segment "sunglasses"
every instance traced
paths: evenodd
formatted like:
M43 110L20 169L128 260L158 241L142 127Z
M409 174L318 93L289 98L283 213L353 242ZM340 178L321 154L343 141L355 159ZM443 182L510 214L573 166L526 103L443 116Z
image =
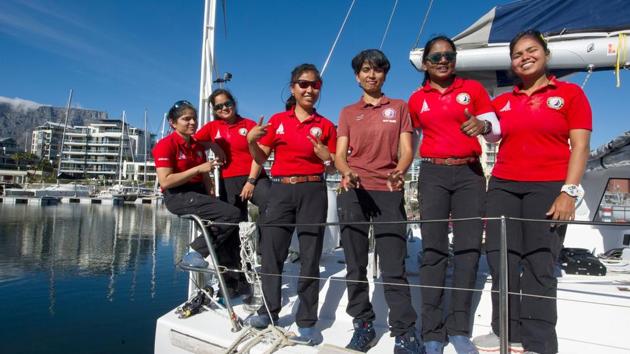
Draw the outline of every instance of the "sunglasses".
M185 100L180 100L176 102L175 102L172 107L171 110L178 109L185 106L190 107L195 107L189 101Z
M434 64L438 64L441 60L443 58L444 58L449 62L453 62L456 58L457 53L453 51L450 51L446 52L438 52L427 55L426 60Z
M234 102L230 100L228 100L223 103L213 105L213 110L215 111L219 111L224 109L225 108L233 108L234 106Z
M315 81L302 80L298 80L298 81L293 82L293 84L297 84L301 89L307 89L309 86L317 90L321 89L322 83L323 82L319 80Z

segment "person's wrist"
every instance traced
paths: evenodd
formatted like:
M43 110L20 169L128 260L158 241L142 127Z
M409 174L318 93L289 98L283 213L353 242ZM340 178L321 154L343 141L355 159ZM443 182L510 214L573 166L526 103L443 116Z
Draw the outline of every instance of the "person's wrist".
M255 186L257 182L258 181L254 178L250 177L247 179L247 183L249 183Z

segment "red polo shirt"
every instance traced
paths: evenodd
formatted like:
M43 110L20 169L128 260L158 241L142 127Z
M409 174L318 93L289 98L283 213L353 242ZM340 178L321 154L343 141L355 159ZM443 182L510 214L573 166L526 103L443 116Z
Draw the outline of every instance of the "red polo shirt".
M231 124L224 120L218 119L205 124L194 136L199 141L209 141L217 143L224 151L227 159L221 170L221 177L225 178L239 176L248 176L251 169L252 158L249 152L247 140L246 136L249 131L256 123L249 119L236 116L236 120Z
M529 96L523 93L516 87L510 92L499 96L492 102L501 125L502 137L496 163L491 174L499 178L518 181L564 181L566 178L570 154L569 133L570 129L583 129L592 130L592 115L590 106L582 89L575 84L558 81L554 77L550 77L550 84L534 92Z
M400 134L413 131L406 103L402 100L392 99L383 96L377 105L366 104L362 98L354 104L344 107L340 114L338 132L338 136L348 137L348 148L347 163L352 170L359 175L361 188L368 190L389 191L387 184L387 176L397 166Z
M260 139L259 144L270 147L274 150L274 162L270 173L275 176L314 175L323 173L325 169L322 160L314 152L313 146L306 136L310 135L318 138L326 145L331 153L335 153L336 141L336 132L334 124L316 112L301 123L292 110L276 114L270 118L267 134Z
M493 110L489 96L481 84L476 81L456 77L453 83L442 93L431 87L429 82L412 94L409 100L409 108L414 128L420 128L422 132L422 140L419 150L420 157L431 158L466 157L479 156L482 151L477 137L470 137L460 130L461 125L468 119L464 112L466 108L471 114L476 115L492 112Z
M200 144L192 136L190 139L190 146L177 132L173 132L159 141L152 150L156 168L164 167L171 168L174 173L182 172L199 165L207 161L204 147ZM199 174L189 180L186 184L194 184L203 182L203 176Z

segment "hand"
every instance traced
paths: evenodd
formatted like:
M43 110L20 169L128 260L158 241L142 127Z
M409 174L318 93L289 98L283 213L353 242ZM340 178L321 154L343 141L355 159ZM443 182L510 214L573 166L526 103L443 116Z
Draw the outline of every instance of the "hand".
M464 112L464 113L468 119L460 126L460 130L465 134L472 137L482 134L485 128L485 124L484 121L478 119L468 111L467 107Z
M210 160L212 161L207 161L195 167L196 169L197 174L199 174L208 173L212 171L217 164L217 160Z
M330 153L328 149L321 141L318 137L310 136L312 135L307 135L307 139L312 143L314 153L323 161L329 161L331 157Z
M251 182L246 182L241 191L240 196L241 200L244 201L248 200L252 198L255 187L256 186L250 183Z
M341 182L341 187L346 191L353 188L359 188L360 186L360 179L358 175L352 171L350 171L343 174Z
M209 149L214 153L215 159L216 160L221 162L222 165L227 159L227 157L223 149L217 144L213 142L209 144Z
M563 192L560 193L560 194L554 201L550 208L546 213L546 215L551 217L552 220L574 220L575 214L575 205L576 199ZM553 223L551 227L555 226Z
M270 125L269 123L265 124L263 124L264 120L264 116L261 116L258 123L248 132L247 136L247 140L249 144L252 144L256 142L261 138L267 134L267 130L266 130Z
M398 170L394 170L388 174L387 185L390 191L396 191L401 190L404 185L404 174L402 171Z

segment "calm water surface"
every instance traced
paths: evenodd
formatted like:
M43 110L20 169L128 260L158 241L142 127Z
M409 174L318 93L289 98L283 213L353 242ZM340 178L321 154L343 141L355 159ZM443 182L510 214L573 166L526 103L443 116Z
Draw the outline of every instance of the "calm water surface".
M187 274L177 270L174 264L186 250L189 222L172 216L164 207L142 206L64 205L50 206L0 205L0 353L152 353L156 318L186 300Z

